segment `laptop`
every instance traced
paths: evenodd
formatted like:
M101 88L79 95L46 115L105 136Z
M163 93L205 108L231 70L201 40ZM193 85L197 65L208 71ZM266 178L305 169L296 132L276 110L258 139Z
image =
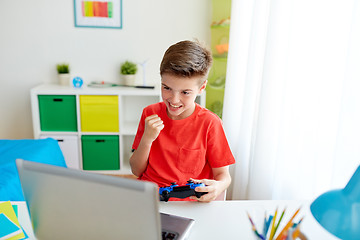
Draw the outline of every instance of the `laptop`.
M165 239L173 239L182 240L187 238L194 223L192 219L167 214L159 213L159 199L158 188L156 184L149 182L103 175L28 161L17 159L16 162L25 199L28 207L36 239L68 239L124 239L139 240L152 239L156 240Z

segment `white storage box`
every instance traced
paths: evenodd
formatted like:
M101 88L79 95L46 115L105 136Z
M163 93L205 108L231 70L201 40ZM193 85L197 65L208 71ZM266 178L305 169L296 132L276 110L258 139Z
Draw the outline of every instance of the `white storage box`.
M41 135L40 138L52 138L58 141L60 147L63 153L68 168L76 169L80 169L79 152L79 148L78 137L76 136L68 136L62 135L64 136L56 135Z

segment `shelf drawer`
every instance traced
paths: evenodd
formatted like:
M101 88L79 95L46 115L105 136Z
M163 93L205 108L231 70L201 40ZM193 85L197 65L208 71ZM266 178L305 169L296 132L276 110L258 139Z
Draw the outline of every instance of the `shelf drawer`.
M81 135L82 146L83 166L83 170L120 170L119 153L119 136L107 135Z
M76 97L73 95L39 95L38 97L39 105L40 125L41 131L77 131L76 103Z
M95 95L97 96L89 95L80 95L80 105L81 127L82 132L119 132L119 117L118 96L105 96Z

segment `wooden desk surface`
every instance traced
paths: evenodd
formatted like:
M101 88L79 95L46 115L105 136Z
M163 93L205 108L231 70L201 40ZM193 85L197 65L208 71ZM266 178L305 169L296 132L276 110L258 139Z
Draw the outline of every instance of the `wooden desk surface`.
M301 206L301 210L295 219L298 220L304 217L301 227L302 232L311 240L315 239L330 240L334 240L338 239L330 234L320 226L311 214L309 206L311 201L215 201L210 203L186 202L160 202L160 211L166 213L187 217L195 219L195 223L190 235L190 240L194 240L205 239L209 240L228 239L240 239L249 240L256 239L251 229L251 226L246 214L247 211L252 217L256 225L260 225L264 218L265 211L269 214L273 214L277 206L280 212L286 207L287 209L282 222L283 225L278 227L281 229L291 217L294 212ZM31 226L30 220L25 202L12 202L12 204L17 204L19 211L19 220L22 226L31 239L35 239Z

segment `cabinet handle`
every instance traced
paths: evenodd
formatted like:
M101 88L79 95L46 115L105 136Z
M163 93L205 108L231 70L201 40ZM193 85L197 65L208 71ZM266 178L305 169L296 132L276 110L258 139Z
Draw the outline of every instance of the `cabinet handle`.
M56 102L62 102L64 100L59 98L54 98L53 101Z
M59 142L63 142L65 140L61 139L56 140Z
M105 140L96 140L96 142L105 142Z

